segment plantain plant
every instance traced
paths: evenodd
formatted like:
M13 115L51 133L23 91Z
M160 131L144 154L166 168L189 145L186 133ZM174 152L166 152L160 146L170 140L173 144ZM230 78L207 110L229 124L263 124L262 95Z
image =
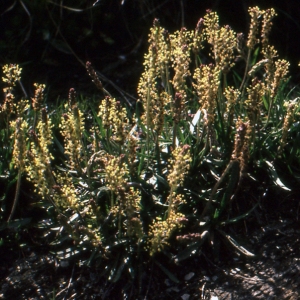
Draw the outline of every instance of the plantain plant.
M258 207L263 196L270 187L291 191L299 168L298 125L299 102L297 96L291 101L292 93L286 93L289 63L278 55L268 38L275 13L273 9L261 10L257 7L249 8L251 20L247 38L227 26L220 26L217 13L208 10L192 32L184 28L171 34L155 20L149 35L149 49L145 56L144 67L137 89L139 99L134 113L129 113L122 104L105 90L90 62L85 65L101 96L98 108L84 101L78 101L75 90L70 90L69 99L51 114L43 104L43 85L36 84L31 106L34 116L30 119L26 113L29 103L16 105L17 113L9 124L14 130L13 165L34 184L36 192L47 209L52 211L50 228L55 237L51 244L62 258L79 256L80 262L101 267L102 275L113 282L125 277L134 283L150 261L154 262L173 279L177 280L158 259L160 253L175 263L179 263L207 245L213 245L214 254L218 257L218 246L223 241L233 249L249 256L255 255L239 244L231 232ZM17 66L5 66L12 71ZM55 157L49 149L54 149Z

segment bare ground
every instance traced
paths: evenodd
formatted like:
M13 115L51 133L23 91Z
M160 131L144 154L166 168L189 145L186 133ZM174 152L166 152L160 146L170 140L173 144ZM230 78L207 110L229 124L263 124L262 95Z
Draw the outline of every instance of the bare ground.
M258 223L255 230L249 233L245 240L248 248L255 254L255 258L248 258L236 252L230 255L224 255L220 261L214 262L210 255L199 255L184 261L172 270L180 282L175 284L157 265L153 265L140 281L144 283L144 291L140 291L134 286L126 285L121 282L114 284L103 279L99 274L99 270L83 267L79 267L75 264L60 261L48 253L36 253L31 251L20 253L17 259L11 253L1 252L2 262L0 266L0 299L120 299L215 299L223 300L236 299L270 299L293 300L300 299L300 223L298 217L299 203L294 199L282 204L280 210L270 213L260 211L252 221Z

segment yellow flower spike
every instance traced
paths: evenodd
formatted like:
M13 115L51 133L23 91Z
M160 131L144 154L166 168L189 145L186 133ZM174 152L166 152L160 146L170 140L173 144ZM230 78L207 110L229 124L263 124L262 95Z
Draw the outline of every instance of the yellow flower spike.
M252 7L248 9L251 19L250 22L250 28L247 41L247 46L249 50L253 50L256 44L259 43L259 39L257 36L259 32L259 27L261 22L261 18L264 13L264 11L259 9L257 6L256 7Z
M140 213L140 205L141 195L139 191L135 190L132 188L131 188L127 191L126 192L126 199L125 197L126 204L126 208L127 212L126 213L128 218L131 218Z
M50 120L47 115L46 109L45 108L40 111L42 115L41 120L39 120L36 127L36 131L30 130L29 134L30 140L30 148L27 152L27 159L28 163L26 166L26 170L28 175L30 179L34 184L37 192L44 198L49 196L53 185L55 185L55 181L52 173L51 162L53 158L49 150L49 147L52 143L52 134L51 130L53 126Z
M182 117L182 113L184 109L184 105L183 96L181 92L176 92L175 95L174 99L173 112L173 119L174 123L178 124L180 121ZM174 144L173 145L174 147Z
M28 123L20 118L16 118L18 119L14 122L11 122L11 127L15 128L14 137L14 143L12 157L13 155L13 160L15 168L18 168L22 173L25 167L26 155L27 150L26 147L26 137L28 129L29 128Z
M186 89L185 78L190 75L189 64L190 66L190 55L191 43L193 36L192 32L189 31L184 28L183 27L180 31L176 31L174 34L170 35L171 46L172 54L171 58L173 67L175 73L172 82L175 91L181 92L184 99L186 98L185 91Z
M171 170L167 177L170 187L170 194L168 198L168 205L169 203L168 212L168 216L170 216L173 209L174 203L174 199L175 193L178 187L183 184L184 179L190 167L191 157L189 152L190 146L188 145L184 145L177 148L172 152L173 158L170 163L170 168Z
M14 87L16 82L20 80L20 76L21 74L22 68L19 68L19 65L14 64L10 64L8 65L4 65L2 69L3 69L3 72L4 76L2 77L2 81L7 84L7 86L4 90L5 93L10 92L11 92L12 87Z
M46 153L48 151L48 147L52 144L52 131L53 125L51 121L48 117L47 111L44 107L41 111L41 123L40 121L37 128L40 136L41 145L45 145L42 147L46 147L42 150ZM53 158L52 156L49 157Z
M17 180L15 196L13 202L11 212L8 218L8 223L12 219L18 202L20 192L21 184L21 178L22 174L25 169L27 148L26 147L26 135L29 127L26 121L19 117L16 121L10 122L10 126L14 129L13 139L14 137L14 143L12 155L12 159L14 167L18 169L18 173Z
M288 134L288 130L289 130L292 123L294 119L294 114L295 110L297 107L295 102L288 101L290 102L286 102L285 105L287 108L286 116L285 116L282 129L282 135L279 148L279 153L283 153L282 152L286 144Z
M70 208L76 212L79 208L79 201L78 196L76 192L76 189L72 180L72 177L66 174L56 174L56 177L55 175L57 185L55 187L52 193L52 197L55 204L59 207L63 209L67 209Z
M108 161L105 169L106 173L106 180L108 188L113 192L117 194L122 190L125 190L126 187L129 174L127 166L123 159L123 157L111 157Z
M5 112L8 116L9 115L13 112L14 102L15 97L14 96L12 93L9 92L5 94L5 98L2 108L1 106L1 111Z
M160 27L158 20L156 19L153 26L150 31L149 38L149 44L148 53L145 55L144 64L145 69L139 81L138 90L139 102L141 102L144 107L145 112L141 119L147 130L147 147L149 151L150 135L154 131L157 139L162 129L163 125L162 121L166 112L166 106L170 103L172 91L169 76L169 67L171 60L171 38L166 30Z
M212 12L211 10L207 10L206 13L206 15L204 17L204 25L205 27L204 32L206 36L207 42L213 45L215 40L216 34L216 32L218 32L220 27L219 24L219 17L216 12Z
M230 121L233 117L233 110L235 105L241 94L241 92L237 89L232 88L234 87L227 87L223 93L226 99L227 99L226 108L227 119L230 125L231 122Z
M218 15L214 12L208 11L204 18L205 29L204 29L207 40L213 47L212 51L215 62L217 66L220 70L226 74L229 70L234 64L234 51L236 47L236 33L227 25L223 27L219 27L219 19Z
M262 53L266 62L265 65L265 83L269 90L271 90L271 87L274 80L275 72L276 71L274 62L278 55L277 52L273 46L268 45L266 48L262 49Z
M99 107L99 111L98 115L102 121L103 127L107 129L112 128L113 139L117 142L123 144L127 135L127 131L128 121L126 109L122 107L120 102L113 98L106 96L102 102Z
M271 95L272 99L277 93L278 88L281 82L288 74L288 70L290 65L289 62L283 59L282 59L275 62L275 68L274 79L272 83L271 84Z
M259 80L255 77L252 81L251 87L247 88L247 92L248 96L246 101L245 102L246 107L248 112L248 118L249 116L251 126L255 126L257 124L260 110L262 103L262 98L263 96L266 92L266 88L264 83Z
M273 25L271 21L277 14L276 14L274 9L272 7L271 9L267 9L263 14L262 26L261 33L262 43L262 47L265 48L268 46L269 42L269 34L271 30L272 25Z
M115 105L115 112L116 112L113 116L112 114L113 130L114 135L115 133L114 140L119 143L123 144L125 140L128 133L127 130L128 121L126 109L122 107L120 102L116 100Z
M43 93L45 88L45 84L42 84L34 83L35 90L35 94L33 98L32 99L32 106L35 111L37 111L41 109L41 106L44 98L43 97Z
M31 151L28 151L26 157L28 164L25 168L28 177L29 177L30 181L34 183L35 188L35 192L36 192L44 199L50 195L50 190L53 185L55 185L55 181L50 177L51 171L49 171L49 167L45 161L43 156L41 152L36 149L32 142L31 144Z
M106 185L110 190L112 194L111 197L110 213L118 217L118 236L121 238L124 227L124 223L122 226L122 220L125 216L126 219L127 233L130 236L134 235L140 238L141 234L142 227L138 223L137 219L140 213L140 193L132 189L128 189L127 183L129 178L129 173L128 168L124 160L124 156L122 155L119 157L107 156L107 160L105 169L106 177ZM117 197L117 201L113 200L115 195ZM133 218L135 221L132 223Z
M64 138L64 144L65 154L68 155L70 167L78 171L82 171L80 166L81 162L81 156L83 152L82 139L83 134L84 130L84 120L83 114L76 104L71 107L65 106L68 112L63 114L61 120L60 129L61 127L61 132Z
M172 100L172 96L166 92L164 91L158 95L158 98L154 98L158 101L156 101L152 111L154 114L152 121L152 125L155 132L158 137L161 133L163 129L164 123L164 119L167 112L166 107Z
M41 109L44 97L43 94L45 87L45 85L43 84L34 83L35 90L34 97L30 100L32 100L32 105L34 112L34 117L33 126L33 130L36 130L36 126L38 121L38 113Z
M3 74L2 81L4 82L6 86L2 89L5 94L5 99L2 107L0 107L1 111L5 113L6 114L7 122L8 124L10 114L14 111L15 107L14 99L15 99L14 95L12 94L13 88L16 84L17 81L20 80L20 77L22 69L17 65L13 64L9 64L2 66Z
M191 47L193 52L196 54L198 54L201 49L203 48L202 44L205 38L203 33L204 25L204 19L202 18L200 18L194 31L194 33L192 47Z
M239 117L236 123L236 131L234 145L234 149L232 153L231 159L234 160L238 160L240 165L240 174L244 174L249 160L249 150L251 142L252 128L252 127L249 122L243 122Z
M125 202L125 207L127 222L127 235L131 237L131 236L135 236L141 239L144 235L142 224L139 218L140 210L140 204L141 196L139 191L135 191L132 187L126 193L125 198L126 204Z
M162 220L157 217L154 222L149 228L149 242L148 242L150 250L150 255L154 255L156 253L162 251L165 246L169 245L168 240L176 229L183 227L182 221L186 217L182 214L177 212L177 210L174 206L166 220ZM182 198L179 194L176 197L175 203L182 202Z
M234 55L234 51L236 47L236 33L227 25L220 29L219 36L215 45L214 44L215 51L214 49L216 63L218 66L225 74L229 72L229 70L235 65L234 60L235 56Z
M148 41L149 45L149 53L145 56L145 60L144 65L150 69L154 74L152 75L162 78L166 75L166 68L170 62L171 56L171 48L170 37L168 33L165 29L160 26L158 19L154 19L153 25L152 29L151 27Z
M206 125L211 126L209 125L213 123L216 106L216 101L218 90L220 83L219 75L220 73L220 69L212 64L207 65L202 65L195 70L193 78L194 78L195 82L193 85L197 94L199 98L200 109L206 114L205 121Z
M113 99L108 96L106 96L102 101L99 107L99 110L98 115L101 119L102 121L103 127L107 129L112 125L111 123L111 110L113 110L112 100ZM114 111L112 112L113 114L114 112Z
M188 171L190 166L191 158L189 151L190 147L189 145L183 145L185 146L180 146L178 147L172 152L173 158L170 165L171 170L168 176L168 181L172 191L174 192L183 182L186 175Z

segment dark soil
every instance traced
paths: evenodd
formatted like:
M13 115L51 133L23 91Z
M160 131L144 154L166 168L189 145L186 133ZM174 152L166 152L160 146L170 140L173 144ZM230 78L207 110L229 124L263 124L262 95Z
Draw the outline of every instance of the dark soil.
M100 276L101 271L94 268L80 267L73 262L61 261L50 254L30 251L19 252L17 259L14 252L2 253L0 269L0 299L162 299L270 299L300 299L300 238L299 201L290 197L280 203L280 208L272 212L257 210L254 217L251 221L254 230L248 225L248 235L240 238L248 250L254 253L255 257L248 257L237 252L232 248L229 256L228 248L221 248L220 260L216 262L208 251L204 251L196 256L182 262L170 270L180 281L175 284L155 263L141 279L142 289L121 280L117 283L111 283Z

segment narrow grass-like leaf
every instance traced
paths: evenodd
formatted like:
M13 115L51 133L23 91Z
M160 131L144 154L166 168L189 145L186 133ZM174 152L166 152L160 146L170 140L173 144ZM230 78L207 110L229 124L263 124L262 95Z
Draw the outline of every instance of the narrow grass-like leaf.
M124 268L126 264L126 259L124 258L122 262L114 274L114 275L111 281L115 283L116 282L119 280L122 274Z
M6 229L14 229L27 225L31 222L32 218L25 218L23 219L16 219L8 222L4 221L0 224L0 231Z
M247 217L256 209L259 203L256 204L247 212L237 217L232 218L228 220L221 222L220 225L224 226L230 224L235 223L246 218Z
M170 271L166 268L160 263L156 260L154 260L155 262L159 267L169 278L171 280L176 283L180 283L179 279Z
M249 257L253 257L256 255L252 253L239 244L236 240L229 235L222 231L223 230L218 230L226 239L231 245L241 253Z
M267 161L266 160L266 164L270 167L268 169L275 184L281 188L288 191L291 191L290 187L289 189L286 185L284 185L280 179L274 166L271 162Z

